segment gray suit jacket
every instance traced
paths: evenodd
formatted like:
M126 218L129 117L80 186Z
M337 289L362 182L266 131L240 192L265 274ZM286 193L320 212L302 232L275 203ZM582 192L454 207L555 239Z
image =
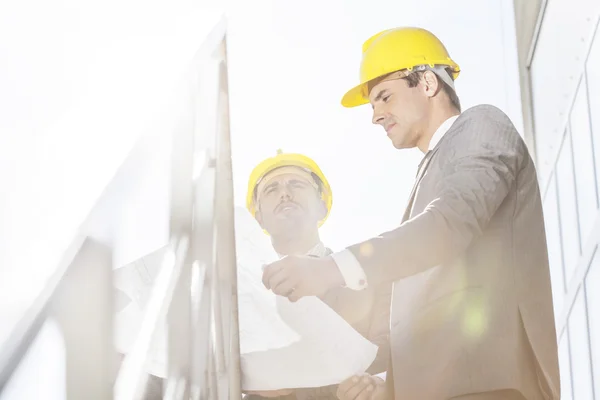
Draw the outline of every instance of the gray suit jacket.
M393 388L396 399L439 400L467 394L510 388L518 390L529 400L558 399L560 390L556 339L543 215L535 168L526 146L508 117L494 106L482 105L467 110L460 116L434 149L424 159L402 223L398 228L350 248L366 271L369 285L394 281L391 320L391 341Z

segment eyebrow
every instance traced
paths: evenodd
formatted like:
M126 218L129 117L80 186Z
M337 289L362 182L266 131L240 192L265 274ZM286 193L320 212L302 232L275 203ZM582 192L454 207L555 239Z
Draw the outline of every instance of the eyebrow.
M384 89L380 91L371 103L371 108L374 109L374 107L373 103L380 101L384 95L385 96L388 92L388 89Z
M278 182L274 182L269 184L263 189L263 193L264 192L269 189L272 188L273 188L279 185L279 183Z
M374 100L374 101L378 101L381 100L382 97L388 93L388 89L384 89L378 93Z
M290 179L289 183L301 183L306 185L309 183L305 181L300 179Z

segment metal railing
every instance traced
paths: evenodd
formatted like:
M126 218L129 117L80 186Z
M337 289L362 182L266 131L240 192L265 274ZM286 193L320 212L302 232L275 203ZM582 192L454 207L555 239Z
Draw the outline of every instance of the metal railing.
M52 278L0 349L0 395L10 382L45 322L51 318L58 323L64 340L67 399L143 399L148 373L146 368L151 348L159 330L166 325L168 334L167 376L164 387L164 399L240 399L239 335L237 309L237 288L233 214L233 197L229 121L229 100L226 37L226 23L223 19L215 28L194 58L188 77L192 83L187 128L176 129L172 136L171 166L169 243L160 272L154 283L141 328L132 348L125 356L120 366L113 340L113 285L112 280L114 243L108 244L79 233ZM199 110L211 108L201 100L200 91L215 88L217 100L213 111L216 115L214 127L207 130ZM97 203L94 209L107 207Z

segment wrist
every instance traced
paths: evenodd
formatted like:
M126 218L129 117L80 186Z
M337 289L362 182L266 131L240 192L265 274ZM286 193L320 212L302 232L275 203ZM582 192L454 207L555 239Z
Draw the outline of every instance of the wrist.
M337 264L334 259L330 256L326 257L327 263L326 269L327 271L327 279L330 288L335 288L342 287L346 284L343 276Z

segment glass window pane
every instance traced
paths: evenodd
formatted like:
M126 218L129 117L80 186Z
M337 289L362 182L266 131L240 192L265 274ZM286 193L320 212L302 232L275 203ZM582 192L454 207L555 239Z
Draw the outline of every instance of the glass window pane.
M586 69L591 118L592 127L594 142L596 165L596 176L599 187L600 185L600 29L598 29L595 35L595 37L586 65Z
M575 193L575 186L573 170L573 159L571 149L571 141L569 131L567 133L559 155L556 169L557 177L557 187L559 198L559 207L561 231L565 277L565 281L567 286L576 266L580 252L578 223L577 216L577 209Z
M531 84L537 158L543 183L551 163L567 120L571 99L575 92L582 61L589 47L589 39L595 27L597 13L600 8L600 2L596 0L573 0L569 1L548 1L531 65Z
M555 314L559 316L562 309L565 289L564 282L563 266L560 233L560 226L558 212L558 207L555 176L553 176L550 181L543 203L545 226L547 241L551 279Z
M590 350L588 340L588 330L585 299L584 291L581 288L578 292L570 314L568 324L570 344L571 362L574 397L576 399L593 399L593 392L590 357Z
M568 332L566 328L560 340L560 341L558 350L560 375L561 391L561 400L573 400L572 392L571 371L571 366L569 352L569 347Z
M584 243L592 229L597 212L597 201L593 153L593 146L589 122L589 117L587 91L587 83L584 76L580 84L570 117L570 122L575 170L575 177L577 192L577 198L579 218L580 235L583 244Z
M592 363L594 376L594 382L596 390L596 396L600 398L600 249L597 249L589 269L585 280L586 294L588 309L588 314L591 344Z

